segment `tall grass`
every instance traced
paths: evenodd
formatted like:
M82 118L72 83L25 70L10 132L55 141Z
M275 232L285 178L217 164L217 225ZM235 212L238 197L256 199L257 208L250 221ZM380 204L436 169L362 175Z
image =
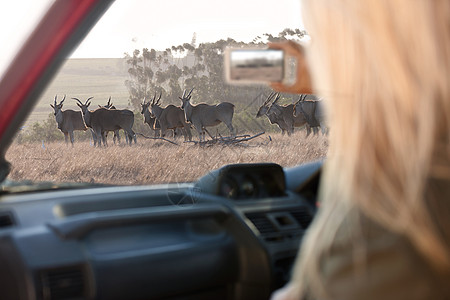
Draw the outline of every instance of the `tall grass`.
M243 163L274 162L286 167L292 166L326 157L328 145L327 138L321 136L305 138L305 131L300 131L289 137L278 134L271 135L270 140L267 134L250 141L241 146L223 146L201 147L178 140L179 146L173 145L161 140L152 140L138 139L138 144L131 147L124 145L114 145L110 140L108 148L95 148L88 142L75 143L73 147L62 142L57 142L48 144L36 143L13 143L6 153L6 158L12 165L12 170L9 176L10 180L22 180L64 182L89 182L124 185L137 184L150 184L172 182L192 182L209 171L231 163Z

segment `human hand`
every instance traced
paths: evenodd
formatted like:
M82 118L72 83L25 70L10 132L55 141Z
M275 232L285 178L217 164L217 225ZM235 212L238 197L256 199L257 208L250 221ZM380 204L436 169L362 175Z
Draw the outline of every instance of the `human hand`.
M298 293L298 290L296 286L292 284L287 284L289 285L286 285L282 288L275 291L271 296L270 300L298 300L301 298Z
M304 54L304 50L301 45L295 42L291 41L285 41L287 42L269 43L268 46L269 49L276 49L283 50L287 56L292 56L297 59L296 82L292 85L286 85L281 82L274 82L269 85L274 89L279 92L283 92L297 94L312 94L312 87L311 80L308 68Z

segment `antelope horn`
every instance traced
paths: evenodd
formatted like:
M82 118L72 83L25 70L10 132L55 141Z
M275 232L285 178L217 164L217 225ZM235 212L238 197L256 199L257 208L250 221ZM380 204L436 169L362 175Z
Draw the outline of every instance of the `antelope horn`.
M79 104L83 105L83 103L77 98L73 97L72 99L73 99L79 102Z
M156 105L160 105L160 101L162 94L162 92L160 92L160 95L156 102Z
M90 99L94 98L92 97L94 96L90 97L86 100L85 105L87 105L87 103Z
M185 97L186 89L184 89L184 91L182 97L183 99Z
M194 88L193 87L187 96L188 97L190 97L192 92Z
M273 104L277 103L280 98L280 94L278 93L277 92L275 99L272 104Z
M156 90L155 93L152 99L152 101L151 105L154 105L155 104L156 94Z
M299 103L304 101L306 99L306 95L305 94L301 94L299 98L295 104L299 104Z
M110 104L111 98L111 96L110 96L107 103L107 107L108 106L112 105Z
M60 105L63 103L66 97L66 96L65 94L61 102L60 101Z
M301 101L302 97L302 96L301 94L299 98L294 104L296 105Z
M57 104L57 95L55 95L54 102L54 106L58 105Z
M267 105L272 99L275 94L276 93L272 92L271 93L267 99L264 103L263 106Z

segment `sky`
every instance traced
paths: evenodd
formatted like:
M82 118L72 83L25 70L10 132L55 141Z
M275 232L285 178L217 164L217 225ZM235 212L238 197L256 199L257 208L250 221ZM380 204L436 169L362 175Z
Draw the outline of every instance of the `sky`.
M77 57L89 57L96 56L119 57L123 56L123 52L130 52L135 49L150 48L158 50L164 50L169 47L191 42L193 33L196 33L198 43L208 41L215 41L221 38L231 37L237 40L250 41L256 36L267 32L276 34L286 28L303 28L300 18L300 5L299 0L278 0L274 1L256 0L230 0L226 1L206 0L174 0L164 1L118 0L111 7L79 48L72 56Z
M230 37L238 41L250 41L255 37L264 33L276 34L286 28L304 28L302 22L300 0L230 0L224 1L206 0L116 0L110 8L71 56L75 58L108 57L123 57L125 52L131 53L134 49L151 48L158 50L164 50L169 47L191 42L195 31L197 38L197 44L203 42L213 42L219 39ZM13 1L2 1L0 12L0 42L3 46L0 50L0 70L11 60L18 46L24 41L26 36L35 25L52 0L15 0Z

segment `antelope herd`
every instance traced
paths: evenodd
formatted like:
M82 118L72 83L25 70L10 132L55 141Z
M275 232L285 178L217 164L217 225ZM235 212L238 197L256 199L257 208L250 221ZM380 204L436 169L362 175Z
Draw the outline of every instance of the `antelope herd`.
M178 98L182 101L181 106L169 105L163 108L160 103L161 93L156 100L156 94L147 103L145 97L141 105L141 113L144 117L144 121L155 133L155 137L164 137L170 129L175 137L181 133L186 141L192 141L191 126L197 131L200 141L205 141L206 128L224 123L230 131L231 138L236 135L232 122L235 107L232 103L224 102L214 105L202 103L195 105L190 103L193 87L187 94L185 89L183 95ZM127 109L116 109L111 102L111 96L106 105L100 106L94 110L89 110L90 100L94 97L89 97L84 103L76 97L77 104L81 111L67 110L62 110L65 95L58 105L56 95L53 103L49 105L54 109L54 114L58 127L65 136L65 142L68 143L68 136L73 146L74 140L73 131L78 130L86 131L90 128L94 144L107 146L107 135L109 131L114 131L114 141L120 142L119 130L124 130L127 144L136 143L136 135L132 128L134 123L134 113ZM315 136L321 128L322 134L329 134L322 100L313 95L301 95L296 103L282 106L278 104L280 93L271 93L258 110L256 117L266 116L271 124L277 124L283 134L291 135L296 127L305 127L307 132L306 137L310 135L312 130Z
M294 104L282 106L277 103L280 98L279 93L272 93L269 96L259 109L256 115L257 118L266 115L270 123L278 125L284 135L286 132L289 136L293 133L295 127L305 127L307 131L307 138L311 133L311 129L316 136L319 126L322 130L322 134L327 134L328 132L323 106L323 102L314 95L301 95L298 101Z

